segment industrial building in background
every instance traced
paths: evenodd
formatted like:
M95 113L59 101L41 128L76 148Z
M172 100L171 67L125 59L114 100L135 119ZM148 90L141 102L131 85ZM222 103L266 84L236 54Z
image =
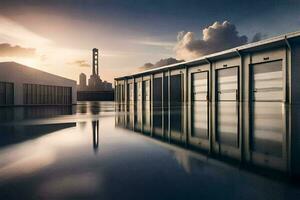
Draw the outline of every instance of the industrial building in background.
M77 85L78 96L78 100L83 100L81 101L88 100L113 100L114 98L113 99L114 91L113 93L112 83L110 83L106 81L102 81L99 74L99 54L98 49L94 48L92 51L92 73L89 79L88 80L88 86L87 83L87 79L85 74L83 73L82 72L79 76L79 85Z
M79 79L79 83L78 88L77 86L78 91L112 91L112 83L106 82L107 81L102 81L99 74L99 60L98 49L95 48L91 51L93 52L92 63L92 73L89 79L88 80L88 86L87 84L86 75L83 73L80 74Z
M77 98L76 85L76 81L65 78L32 68L13 62L2 62L0 65L0 106L19 105L67 105L76 104Z

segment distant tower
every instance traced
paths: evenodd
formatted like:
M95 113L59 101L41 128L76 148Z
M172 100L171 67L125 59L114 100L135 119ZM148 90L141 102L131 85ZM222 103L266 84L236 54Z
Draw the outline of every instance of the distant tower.
M85 87L86 87L86 75L83 73L81 73L79 77L79 84L82 88Z
M97 74L95 75L99 76L98 60L98 50L97 48L93 48L93 75Z

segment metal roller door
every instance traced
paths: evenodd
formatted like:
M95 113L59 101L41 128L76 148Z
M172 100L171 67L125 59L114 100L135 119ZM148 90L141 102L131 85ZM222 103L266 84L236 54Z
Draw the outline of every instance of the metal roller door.
M142 82L137 82L137 101L142 101Z
M183 93L182 88L183 90L183 86L182 82L183 78L182 74L178 74L176 75L172 75L170 78L170 100L171 104L170 108L171 116L170 114L171 128L170 126L171 131L178 132L176 133L182 134L183 122L183 111L182 102L183 98L182 97ZM172 122L176 122L177 123L172 123Z
M151 115L150 102L150 80L145 80L147 81L143 81L143 115L142 122L143 120L143 126L142 128L144 133L149 133L151 128L151 118L150 113Z
M136 105L136 115L135 128L136 130L141 131L142 129L142 81L140 81L136 83L137 94L136 96L137 100Z
M147 81L143 81L143 101L150 101L150 82L148 79Z
M195 101L207 101L208 99L208 72L202 72L198 73L193 73L192 76L192 100Z
M153 130L155 134L160 134L162 133L161 129L162 131L162 107L161 109L162 103L162 83L163 79L161 78L154 78L153 81L153 103L152 101L153 109Z
M14 102L14 87L13 83L4 82L0 82L0 105L12 105Z
M127 98L128 96L128 101L134 101L134 92L133 83L129 83L131 84L128 84L128 95Z
M208 89L208 72L201 72L197 73L193 73L192 76L192 98L193 102L192 109L192 137L194 137L206 139L208 138Z
M161 104L162 98L162 78L154 78L153 83L153 99L154 103L158 104L159 105Z
M183 78L182 74L177 74L179 75L172 75L170 78L171 83L170 86L170 100L172 104L177 104L182 102L183 96L182 98L183 93L182 92L183 86L182 82Z
M237 101L238 99L238 68L236 67L232 67L230 68L220 69L216 71L217 75L217 100L220 101Z
M271 62L252 65L252 100L255 101L282 101L283 99L283 77L282 64L282 60L278 60L280 61L275 61Z

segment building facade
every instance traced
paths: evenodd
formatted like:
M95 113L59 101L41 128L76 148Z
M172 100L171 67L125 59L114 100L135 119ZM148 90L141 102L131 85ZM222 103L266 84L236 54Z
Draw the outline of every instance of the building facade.
M122 124L126 124L126 128L186 145L193 146L212 154L224 156L241 161L264 166L272 166L278 169L283 170L295 165L289 161L289 157L298 156L294 152L299 152L300 138L298 121L299 117L297 104L300 104L300 32L296 32L241 46L209 55L193 60L149 70L126 76L115 78L115 92L116 110L122 116L118 121ZM292 148L287 147L293 143Z
M297 32L245 45L202 57L191 61L179 63L149 70L126 76L115 78L115 91L116 101L124 103L132 101L137 101L140 96L144 101L146 97L152 101L163 101L164 97L169 96L170 102L181 102L204 101L214 102L223 101L236 101L240 102L257 101L278 101L291 104L300 103L300 86L298 79L300 59L300 47L299 43L300 39L300 33Z
M67 105L76 104L77 98L76 85L76 81L68 79L32 68L13 62L2 62L0 65L0 106L15 105Z

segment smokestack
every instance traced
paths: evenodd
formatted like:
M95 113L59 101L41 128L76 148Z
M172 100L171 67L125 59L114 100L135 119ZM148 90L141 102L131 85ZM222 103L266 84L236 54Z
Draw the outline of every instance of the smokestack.
M93 48L93 70L92 68L93 72L92 70L93 75L97 74L99 76L98 60L98 50L97 48Z

